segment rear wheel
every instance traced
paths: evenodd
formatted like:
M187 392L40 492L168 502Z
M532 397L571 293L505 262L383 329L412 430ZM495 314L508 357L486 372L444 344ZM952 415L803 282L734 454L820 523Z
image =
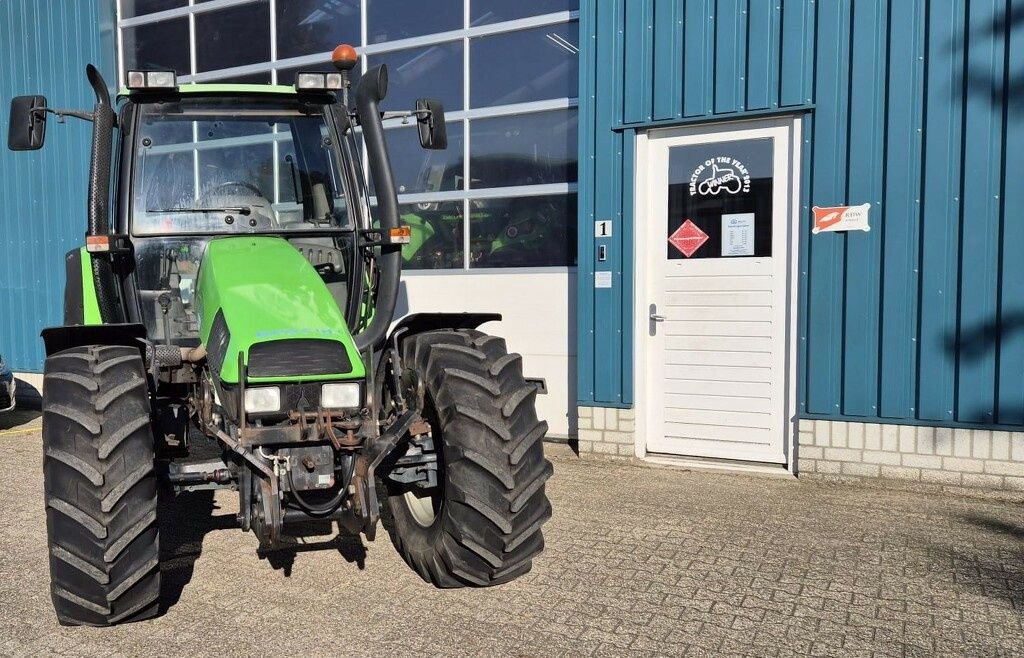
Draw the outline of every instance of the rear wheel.
M521 356L507 353L504 340L475 331L435 331L408 338L403 347L403 362L423 385L425 419L429 422L438 460L438 486L431 489L392 489L386 499L385 524L399 553L424 579L439 587L487 586L505 583L529 571L534 557L543 550L542 524L550 518L551 508L543 487L553 468L543 455L542 440L548 426L537 419L535 408L536 388L523 379Z
M52 599L60 624L104 626L149 618L157 614L160 588L157 512L157 491L147 382L139 349L119 346L93 346L69 349L46 358L43 400L44 491L46 509Z

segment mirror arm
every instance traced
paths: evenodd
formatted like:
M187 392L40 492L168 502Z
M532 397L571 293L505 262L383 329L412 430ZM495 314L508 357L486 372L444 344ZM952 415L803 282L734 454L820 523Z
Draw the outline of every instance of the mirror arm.
M44 114L49 113L55 115L59 123L63 123L66 116L80 119L91 122L94 121L94 114L90 112L66 109L57 109L46 107L36 108L32 110L32 114Z
M430 118L433 114L430 110L424 109L423 110L401 111L382 112L382 120L385 121L395 119L403 119L403 125L408 123L408 119L414 117L418 120L425 120Z

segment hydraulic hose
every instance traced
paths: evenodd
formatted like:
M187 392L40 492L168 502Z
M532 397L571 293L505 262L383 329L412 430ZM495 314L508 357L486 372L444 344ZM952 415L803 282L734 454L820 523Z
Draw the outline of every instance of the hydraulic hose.
M114 121L114 115L107 86L99 71L91 63L86 69L87 76L96 96L93 117L92 146L91 151L87 216L88 221L87 236L105 235L109 233L110 172ZM114 274L111 262L107 257L92 257L92 270L97 301L103 323L116 323L122 321L120 307L115 288Z
M397 194L387 149L379 104L386 97L388 82L388 73L385 65L378 65L362 76L356 94L356 108L368 154L370 173L375 184L379 224L379 228L383 233L399 226L399 211ZM383 341L392 320L398 297L402 262L400 245L385 245L380 248L381 252L378 262L378 285L373 318L367 327L354 338L360 351L369 348L375 350Z

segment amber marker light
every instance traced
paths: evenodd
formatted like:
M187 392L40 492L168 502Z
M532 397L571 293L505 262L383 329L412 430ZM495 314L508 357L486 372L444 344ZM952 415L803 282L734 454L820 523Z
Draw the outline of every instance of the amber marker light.
M345 71L349 71L353 69L358 62L358 54L353 46L346 44L341 44L334 49L331 56L331 60L333 64L338 70Z

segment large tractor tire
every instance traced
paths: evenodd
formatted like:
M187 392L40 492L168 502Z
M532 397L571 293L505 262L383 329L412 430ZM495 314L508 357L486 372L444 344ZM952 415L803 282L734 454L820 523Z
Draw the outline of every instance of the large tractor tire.
M537 420L535 405L536 388L523 380L521 356L507 353L504 340L475 331L432 331L410 338L403 344L403 364L423 386L426 420L430 423L439 465L438 487L428 492L420 490L392 491L386 500L385 524L400 555L424 580L443 588L502 584L530 571L533 558L543 550L542 524L551 517L551 508L543 486L554 470L543 455L542 441L548 424Z
M158 612L160 584L157 515L157 484L154 469L154 448L147 383L139 349L118 346L93 346L68 349L46 359L43 392L44 483L52 599L60 624L103 626L149 618Z

